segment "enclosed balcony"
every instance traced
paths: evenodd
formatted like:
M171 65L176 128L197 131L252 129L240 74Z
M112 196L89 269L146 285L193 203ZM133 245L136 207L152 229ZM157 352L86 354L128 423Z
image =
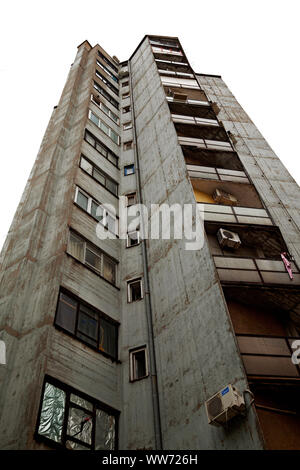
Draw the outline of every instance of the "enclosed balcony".
M197 87L187 88L183 86L176 86L166 85L164 87L166 95L167 101L173 103L178 103L183 104L185 103L194 105L205 106L210 106L210 105L206 96L205 93L198 88Z
M231 170L220 168L216 168L197 165L193 165L187 164L188 175L192 179L206 179L222 181L229 181L241 183L251 184L250 180L244 171Z
M156 62L159 72L159 73L168 72L192 73L192 70L188 64L175 61L165 60L161 60L157 59Z
M291 263L293 278L291 279L282 261L262 258L251 258L223 256L213 256L219 277L221 282L225 282L252 283L265 285L266 284L274 284L300 286L300 273L294 262Z
M174 61L186 63L186 58L182 51L179 48L175 47L152 45L152 49L154 56L155 59L166 60L174 60Z
M292 363L291 358L294 351L291 346L300 337L276 336L267 336L259 335L259 336L243 334L237 334L237 339L247 375L250 376L272 378L291 378L300 379L300 371L299 366Z

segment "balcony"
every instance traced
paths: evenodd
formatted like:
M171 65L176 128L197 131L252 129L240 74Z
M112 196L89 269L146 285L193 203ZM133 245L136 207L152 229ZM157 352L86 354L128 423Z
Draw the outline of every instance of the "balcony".
M176 86L164 85L164 89L166 94L166 98L169 103L187 104L192 105L201 106L205 106L209 107L210 105L204 92L199 87L190 87L192 88L181 86L177 83ZM186 97L184 102L183 100L183 95L177 98L178 94L185 95Z
M230 181L240 183L244 183L251 184L245 172L243 171L231 170L220 168L215 168L197 165L186 164L188 172L190 178L195 178L216 180L223 181Z
M199 203L198 206L204 221L209 222L232 223L244 224L265 225L273 225L273 222L268 213L265 209L261 208L244 207L228 206L217 204L203 203Z
M206 149L211 150L233 151L231 144L229 142L210 139L203 139L191 137L178 136L178 140L180 145L191 146L193 147Z
M300 371L299 366L293 364L291 358L294 351L291 346L294 341L300 339L299 337L269 336L259 336L243 334L237 334L237 338L244 365L248 376L255 377L283 378L300 379Z
M167 60L169 61L164 60L156 59L156 63L160 74L164 71L170 71L187 73L191 73L191 71L192 71L190 67L187 63L183 63L175 61Z
M216 268L221 282L229 283L271 285L279 285L300 286L300 273L294 262L292 264L293 279L290 278L282 261L263 258L252 258L232 256L213 256Z
M171 114L173 122L176 123L190 124L197 125L219 126L218 120L214 119L206 119L208 118L190 116L177 114Z
M243 166L236 153L232 151L212 150L202 149L190 146L184 146L183 144L182 149L185 160L187 164L196 165L233 170L239 171L243 171Z

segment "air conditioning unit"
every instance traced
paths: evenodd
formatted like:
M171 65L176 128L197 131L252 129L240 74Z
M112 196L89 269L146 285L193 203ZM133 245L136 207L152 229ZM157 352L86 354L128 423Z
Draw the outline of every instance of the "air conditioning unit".
M217 188L214 192L213 194L213 198L217 203L234 206L235 205L237 204L238 200L232 195L222 190Z
M235 387L230 384L214 395L208 400L205 402L206 410L208 418L208 423L214 425L218 426L222 425L226 423L235 416L244 412L245 410L245 402L244 398L238 391Z
M186 102L188 97L188 95L182 93L178 93L174 92L173 95L173 99L179 101Z
M237 249L241 246L241 242L240 238L238 234L222 228L220 228L217 233L217 238L220 245L222 247Z

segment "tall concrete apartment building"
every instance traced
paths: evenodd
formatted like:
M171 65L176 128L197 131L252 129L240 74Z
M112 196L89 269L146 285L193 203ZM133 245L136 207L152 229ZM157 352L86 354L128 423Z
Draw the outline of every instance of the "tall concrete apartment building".
M36 160L1 254L1 299L0 338L6 345L7 364L0 366L0 449L274 449L300 449L300 369L292 357L300 329L300 189L220 77L193 72L178 38L145 36L128 61L120 62L97 45L93 47L86 41L80 45L58 105L54 109ZM201 250L186 250L185 239L142 238L140 224L123 237L119 236L119 196L128 207L157 205L190 204L204 216L205 239ZM222 412L225 393L237 394L246 404ZM238 414L233 419L228 413L233 410Z

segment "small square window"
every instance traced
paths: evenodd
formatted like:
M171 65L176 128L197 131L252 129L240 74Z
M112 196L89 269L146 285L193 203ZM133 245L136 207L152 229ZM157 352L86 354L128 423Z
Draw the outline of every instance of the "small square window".
M132 149L133 145L133 141L126 141L128 142L124 142L123 147L123 148L125 151L128 150Z
M131 95L129 94L131 93L127 92L123 94L122 95L122 99L125 99L129 97Z
M129 81L126 81L122 83L122 87L130 86L129 85Z
M130 247L138 245L140 242L140 233L137 229L136 231L128 232L127 237L127 247Z
M133 193L127 194L126 197L126 206L128 207L136 204L137 203L137 199L136 195L137 196L135 192Z
M130 105L122 108L122 112L123 114L127 113L131 111L131 109Z
M133 381L141 379L146 377L149 375L148 366L146 347L145 346L138 349L130 351L130 380Z
M129 303L140 300L143 298L142 285L142 279L137 279L129 281L128 282L128 301Z
M123 130L128 130L132 128L132 122L126 122L128 123L124 123L123 126Z
M135 173L134 164L130 164L132 165L128 165L124 166L124 174L125 176L130 175Z

